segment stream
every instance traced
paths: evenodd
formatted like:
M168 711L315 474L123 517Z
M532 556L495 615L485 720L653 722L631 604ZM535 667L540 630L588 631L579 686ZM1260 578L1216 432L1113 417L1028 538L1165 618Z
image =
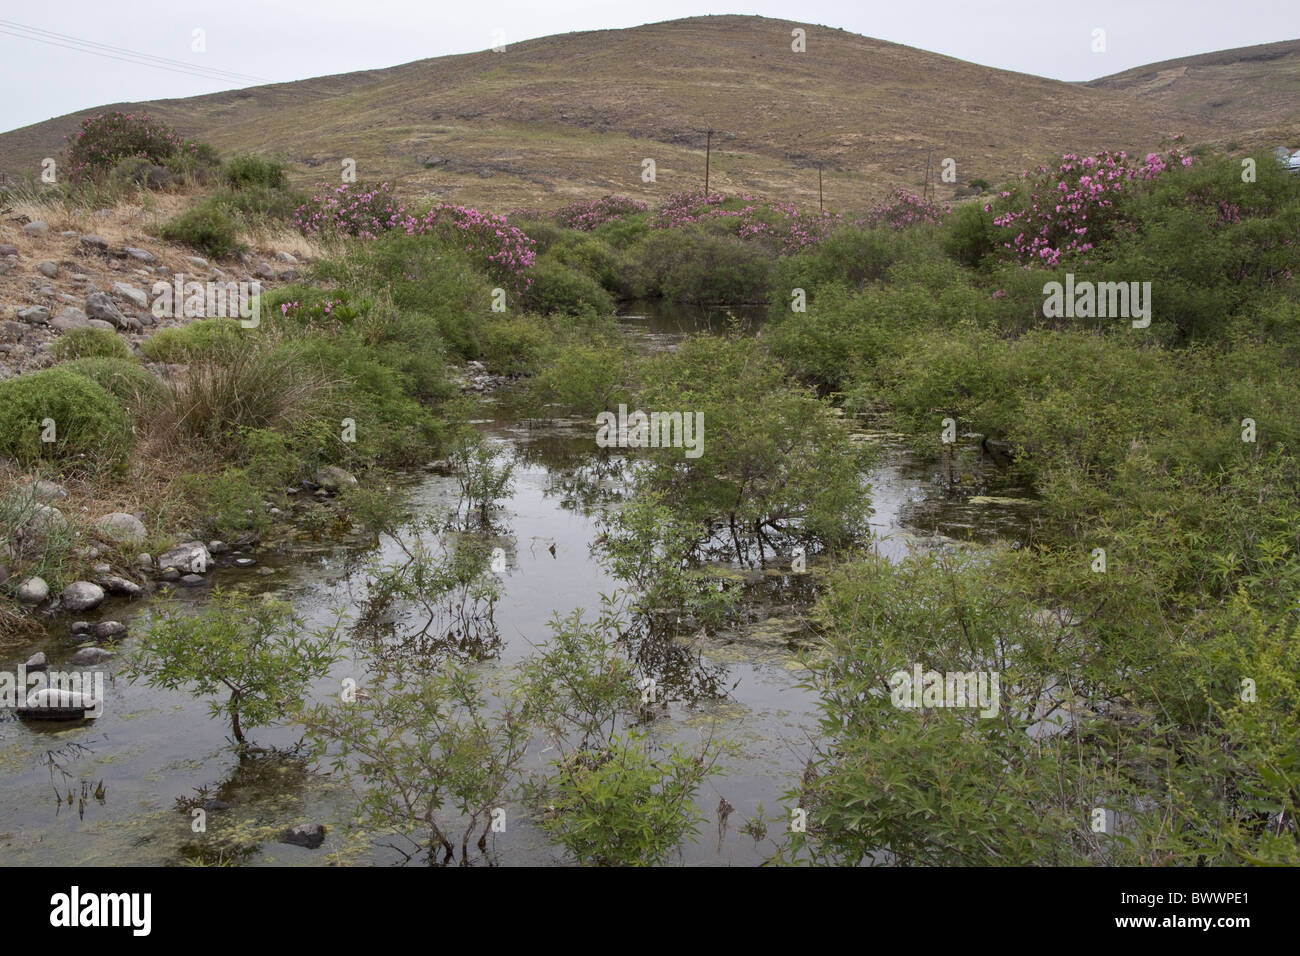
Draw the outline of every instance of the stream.
M0 719L0 857L7 864L170 865L196 860L254 865L395 864L403 856L364 833L348 833L357 798L346 782L294 756L240 761L228 746L229 726L209 715L208 701L115 678L119 661L104 663L107 699L103 717L82 723L22 722L5 713ZM735 630L689 638L682 649L683 668L665 688L668 706L650 726L656 744L695 743L709 733L738 745L701 789L698 803L705 818L697 839L684 845L682 859L692 865L758 865L771 853L771 844L740 832L741 824L762 806L768 817L788 815L780 797L801 775L817 728L817 697L799 686L818 641L804 618L817 575L733 566L714 571L745 580L745 624ZM539 422L521 418L501 395L487 397L478 425L501 455L515 459L514 486L496 522L508 561L493 618L501 641L481 667L500 678L549 637L552 616L599 607L599 595L617 586L589 551L601 512L619 503L626 487L626 461L618 449L598 449L589 419ZM942 464L911 453L896 437L863 428L882 450L869 477L875 545L893 560L914 547L941 546L949 541L1021 540L1028 527L1032 494L1005 477L968 442L957 462L975 495L947 493ZM256 567L234 568L225 554L205 587L176 589L177 601L203 602L214 585L276 595L292 602L309 624L326 625L337 607L352 615L366 593L366 564L376 556L376 544L365 535L302 537L253 551ZM620 318L625 334L642 351L670 349L693 331L724 329L733 316L752 330L762 323L758 310L628 304ZM488 860L503 865L556 865L564 859L519 807L507 807L507 828L489 841ZM394 483L414 514L452 510L460 499L456 480L416 469ZM77 650L64 615L53 620L44 639L6 650L1 667L11 671L40 649L56 670ZM120 620L133 630L147 619L150 603L110 599L84 620ZM274 830L298 823L323 823L329 831L324 846L313 850L275 842ZM341 680L364 669L349 656L314 686L317 699L336 696ZM252 731L263 747L291 748L302 729L286 726ZM192 832L190 806L207 802L208 834ZM396 562L403 553L386 537L378 545L378 557ZM524 769L537 768L549 758L530 746ZM723 799L734 808L725 827L718 827L718 806ZM721 697L696 694L705 685L726 691Z

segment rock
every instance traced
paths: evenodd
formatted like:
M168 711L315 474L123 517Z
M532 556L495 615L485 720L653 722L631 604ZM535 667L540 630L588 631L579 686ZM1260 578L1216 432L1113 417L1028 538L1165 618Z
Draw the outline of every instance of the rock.
M68 585L61 594L61 604L66 611L75 613L93 609L103 602L106 596L104 590L97 585L87 581L77 581Z
M24 225L23 229L26 234L36 236L46 236L49 232L49 227L47 223L43 221L37 220Z
M290 253L282 251L277 251L275 257L278 261L290 264L297 264L298 260Z
M330 493L337 493L346 487L354 487L358 485L357 479L347 471L334 465L329 465L318 469L315 479L316 484Z
M231 550L229 545L222 541L218 540L212 540L207 545L209 552L214 555L227 553Z
M233 804L229 802L216 799L208 799L202 804L202 808L209 812L218 812L228 810L232 808Z
M11 255L16 256L18 252L16 247L10 244L0 244L0 257L10 256Z
M39 479L22 485L16 491L21 498L44 502L48 502L66 498L66 490L60 485L46 479Z
M114 657L114 653L98 647L85 647L80 649L69 659L69 663L75 666L87 666L101 663Z
M1011 464L1015 458L1015 449L1011 442L992 439L985 437L981 443L983 449L994 461L998 466L1003 467Z
M278 842L313 849L318 848L324 842L326 830L322 824L303 824L286 828L279 833Z
M20 603L31 605L41 604L49 598L49 585L42 577L31 577L24 581L17 590L17 598Z
M246 557L235 558L233 562L234 566L241 568L247 568L252 567L257 563L254 559Z
M88 326L92 328L96 328L111 332L115 332L117 328L112 322L95 318L88 319Z
M41 719L64 720L95 719L101 703L88 694L59 688L44 688L33 692L28 696L23 706L16 709L18 716L27 719Z
M124 638L127 634L127 626L119 621L99 621L90 626L89 633L98 640L115 641Z
M300 272L296 269L287 269L280 272L277 277L279 281L288 282L292 282L298 280L300 277Z
M195 587L204 585L206 581L200 574L187 574L180 577L179 582L182 586L189 587Z
M140 261L150 263L155 261L155 256L146 250L134 247L123 247L123 253L130 258Z
M136 598L142 595L143 589L133 581L116 575L105 575L99 579L99 583L108 591L112 593L126 596L130 598Z
M64 532L68 526L67 519L54 507L47 505L36 505L33 511L21 527L24 543L31 542L42 544L52 536Z
M80 243L87 248L99 251L106 251L108 247L108 243L106 239L95 234L87 234L80 237Z
M180 573L174 568L165 568L159 575L160 580L167 582L177 582L180 578Z
M135 561L136 566L142 569L152 569L153 565L153 560L151 555L147 553L141 553L136 556Z
M66 332L74 328L81 328L88 327L89 323L86 313L74 307L66 307L48 323L51 327L60 332Z
M25 336L28 331L28 327L24 323L7 320L0 324L5 341L19 342Z
M210 567L212 562L211 554L201 541L188 541L173 548L158 557L157 563L160 568L172 567L184 572L195 574L206 573Z
M149 304L148 295L142 290L125 282L115 282L112 287L113 293L128 301L137 308L143 310L148 310Z
M38 652L28 658L24 665L27 671L36 671L48 669L48 661L44 652Z
M71 624L69 628L69 633L74 636L89 636L91 626L90 622L84 621L78 621Z
M44 306L32 306L27 308L18 310L17 315L18 319L24 322L35 324L48 324L51 313L49 308Z
M253 271L254 276L261 279L275 279L276 273L268 263L262 261L257 264Z
M107 514L96 521L94 526L97 536L103 541L125 546L137 546L144 543L148 534L143 523L133 515L119 512Z
M197 268L207 269L209 265L208 260L201 257L193 256L184 256L185 260Z
M91 319L98 319L109 323L114 327L121 327L125 322L125 317L114 302L106 293L96 292L87 296L85 309L87 316Z
M57 263L47 260L39 263L36 268L42 275L52 279L58 277L59 269Z

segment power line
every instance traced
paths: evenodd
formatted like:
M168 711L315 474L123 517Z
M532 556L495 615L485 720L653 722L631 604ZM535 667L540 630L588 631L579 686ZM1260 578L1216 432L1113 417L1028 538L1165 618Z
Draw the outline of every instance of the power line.
M202 78L226 81L248 81L270 83L274 81L261 77L231 72L174 59L145 54L115 46L82 39L68 35L33 27L0 18L0 32L8 35L133 64L182 73Z

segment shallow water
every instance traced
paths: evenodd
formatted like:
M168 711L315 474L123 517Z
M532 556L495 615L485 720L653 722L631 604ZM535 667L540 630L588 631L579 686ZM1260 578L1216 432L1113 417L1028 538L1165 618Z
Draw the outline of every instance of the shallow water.
M197 858L256 864L401 863L401 854L347 828L356 800L346 784L293 758L238 761L227 745L228 727L209 716L207 702L114 678L118 663L105 663L108 703L101 719L81 724L0 721L0 860L10 864L158 864ZM769 817L781 813L781 795L800 776L816 729L816 698L798 685L817 642L803 618L816 576L719 566L715 571L747 579L747 625L734 631L688 638L683 649L694 673L664 687L667 697L684 697L690 679L726 689L725 697L672 700L650 727L659 742L694 742L709 734L734 741L739 750L723 758L724 772L705 783L698 801L706 819L698 838L682 851L685 863L754 865L772 848L738 831L761 803ZM624 489L625 459L594 444L594 425L586 420L534 423L517 420L506 402L487 402L480 427L516 465L514 490L497 522L508 563L493 618L501 641L481 667L498 678L548 638L551 616L599 606L599 594L616 586L589 552L601 510L617 506ZM888 435L870 435L883 451L869 479L877 548L890 557L948 540L1018 539L1028 525L1026 495L969 448L957 463L966 493L947 494L944 464L921 459ZM297 541L256 552L257 568L219 566L206 587L176 590L176 600L202 602L212 585L275 593L290 600L309 622L326 624L334 607L353 615L366 593L365 563L377 554L374 541ZM692 329L722 330L734 319L751 330L762 321L759 310L667 309L649 304L625 308L623 329L642 350L670 348ZM507 828L489 842L488 861L506 865L560 862L560 852L549 846L519 808L507 807ZM397 488L415 513L432 514L454 507L459 494L454 480L416 471ZM46 639L6 652L0 665L12 671L33 652L43 649L56 669L80 646L65 636L66 619L54 622ZM275 830L299 822L322 822L330 829L323 848L311 850L274 842ZM149 613L148 604L109 600L86 620L120 620L131 627ZM336 695L342 679L364 674L363 659L342 660L314 690L320 699ZM289 748L301 731L289 727L254 731L263 746ZM207 834L193 833L188 799L221 801L207 810ZM735 808L720 831L716 811L722 798ZM401 552L385 539L377 555L395 561ZM545 759L530 749L526 767ZM102 779L103 799L93 793Z

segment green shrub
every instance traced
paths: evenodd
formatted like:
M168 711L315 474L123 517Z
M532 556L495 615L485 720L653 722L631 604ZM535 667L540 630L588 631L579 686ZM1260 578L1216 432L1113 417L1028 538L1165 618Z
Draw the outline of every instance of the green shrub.
M78 359L65 363L60 367L91 379L116 398L124 407L136 413L143 409L154 407L162 398L166 390L164 383L134 360L106 357L91 357Z
M767 299L775 270L775 257L761 246L729 235L719 235L695 228L652 230L626 254L633 264L622 291L632 297L660 297L674 301L716 303L762 302Z
M243 189L253 185L274 189L283 188L287 182L282 163L259 155L248 154L233 157L226 162L224 172L224 179L229 186L235 189Z
M145 339L140 347L146 357L155 362L183 363L220 353L238 352L248 348L257 332L243 329L239 320L228 318L213 318L193 321L186 325L166 328Z
M275 222L290 223L303 200L301 195L288 190L252 184L241 188L225 190L213 194L203 203L220 213L228 216L235 222L249 227Z
M219 207L209 203L203 203L173 218L163 225L159 233L161 238L187 245L214 258L224 258L232 255L242 248L237 236L236 226L229 214Z
M56 359L61 362L73 359L91 357L116 358L130 360L133 356L127 343L114 331L93 327L71 328L53 343L52 351Z
M80 455L108 461L118 458L129 449L132 435L126 414L115 398L93 381L68 369L55 367L0 382L0 453L26 465L48 456L68 461ZM45 443L41 437L53 435L54 441Z
M538 258L531 272L532 282L522 299L525 308L545 314L606 314L613 311L613 300L597 281L585 273L565 265L548 255Z
M984 211L983 206L976 202L959 206L945 223L943 244L945 252L956 261L969 268L977 268L983 260L995 251L996 233L991 214Z

